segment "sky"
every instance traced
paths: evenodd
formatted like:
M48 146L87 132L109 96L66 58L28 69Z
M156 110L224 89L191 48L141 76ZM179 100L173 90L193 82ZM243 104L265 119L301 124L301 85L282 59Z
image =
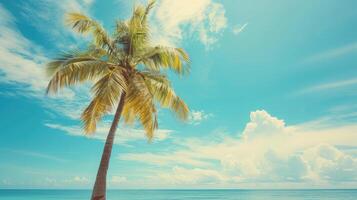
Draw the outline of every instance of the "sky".
M191 109L189 120L185 123L178 120L167 110L159 109L159 128L152 143L147 142L140 125L130 127L121 124L118 129L112 155L108 177L108 188L168 188L172 189L213 188L263 189L270 188L357 188L357 22L356 1L320 0L303 1L267 0L159 0L150 16L152 43L185 48L192 60L190 76L179 77L169 74L176 92L184 99ZM0 0L0 188L92 188L104 142L112 116L106 116L93 136L84 136L79 119L80 113L90 100L89 83L63 90L58 95L46 96L45 89L49 79L44 73L46 63L60 53L85 45L92 38L74 33L64 22L64 14L68 12L82 12L97 20L108 30L113 30L115 19L125 20L130 14L134 4L146 1L105 0L65 0L61 1L39 0Z

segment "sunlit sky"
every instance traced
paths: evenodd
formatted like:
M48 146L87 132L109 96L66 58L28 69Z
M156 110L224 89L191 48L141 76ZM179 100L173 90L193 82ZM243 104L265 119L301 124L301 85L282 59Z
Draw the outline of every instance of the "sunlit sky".
M179 121L168 111L161 109L159 113L159 129L153 142L148 143L140 126L129 127L120 125L113 150L108 177L109 188L357 188L357 29L357 1L319 0L302 1L270 0L159 0L150 17L153 44L184 47L192 59L191 75L180 78L170 75L177 93L186 101L191 110L190 119L185 123ZM107 115L94 136L83 136L79 115L90 99L89 84L67 89L55 96L45 97L45 89L48 79L44 73L45 64L61 52L84 46L92 38L74 33L64 22L64 12L75 11L85 13L102 23L109 30L113 29L115 19L125 19L130 15L134 2L121 0L65 0L61 1L33 0L0 0L0 188L92 188L111 117Z

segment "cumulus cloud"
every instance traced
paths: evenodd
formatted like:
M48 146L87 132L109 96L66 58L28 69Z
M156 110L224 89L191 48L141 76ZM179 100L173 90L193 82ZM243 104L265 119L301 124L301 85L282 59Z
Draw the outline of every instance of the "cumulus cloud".
M323 144L316 146L306 150L303 154L303 157L308 163L312 173L313 173L314 177L319 177L327 180L336 181L357 181L357 158L354 157L345 153L333 146L328 144Z
M197 0L193 1L187 0L162 0L158 2L151 19L154 22L153 33L155 43L172 46L172 45L176 45L182 41L184 37L196 37L207 47L209 47L217 41L220 34L227 26L227 19L225 15L225 10L222 4L214 2L211 0Z
M259 111L251 112L250 115L250 122L248 122L243 132L242 136L246 139L255 139L253 138L269 135L278 133L286 131L285 130L285 125L284 121L272 116L270 114L263 110L257 110Z
M146 154L133 153L120 155L119 159L141 162L149 164L155 163L167 167L155 173L170 184L177 185L183 184L185 179L197 187L204 187L211 184L222 185L230 187L252 184L256 187L265 183L270 183L270 187L280 183L298 183L300 187L304 187L308 184L316 185L328 183L333 187L333 182L349 182L357 185L357 169L356 164L357 158L348 152L339 148L340 146L349 147L357 147L357 125L345 125L336 127L314 123L301 124L293 126L287 126L284 121L272 116L263 109L250 113L250 119L242 133L235 136L224 136L218 140L206 140L191 138L179 143L184 146L173 152L150 154L150 159L143 159Z

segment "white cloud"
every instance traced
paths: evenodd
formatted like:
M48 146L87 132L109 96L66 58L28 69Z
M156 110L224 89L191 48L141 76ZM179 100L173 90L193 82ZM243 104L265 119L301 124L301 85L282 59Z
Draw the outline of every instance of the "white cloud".
M328 50L311 56L306 59L305 58L305 62L315 62L322 61L326 60L333 59L346 55L356 52L357 52L357 43L352 43L344 46Z
M122 176L112 176L110 180L109 181L110 184L112 185L116 185L125 183L127 180L127 178Z
M240 26L238 25L232 28L234 29L232 30L235 35L237 35L243 31L246 27L248 24L249 23L246 23Z
M58 114L74 120L79 120L81 114L85 108L89 103L91 99L90 85L91 81L86 83L69 88L65 88L59 91L58 94L52 94L48 96L44 100L43 106L48 109L54 111Z
M327 180L336 181L357 181L357 159L339 150L335 147L331 145L327 144L322 144L315 147L311 148L307 150L303 153L303 157L309 164L311 171L315 177L319 177Z
M68 177L64 174L60 175L48 176L49 174L52 175L50 171L48 174L44 173L43 172L42 177L38 177L30 175L29 179L25 180L23 180L11 178L11 181L6 181L9 179L3 179L2 183L0 182L1 187L12 189L11 188L34 189L39 188L37 189L46 188L51 188L56 189L60 188L62 189L66 188L70 189L77 188L87 189L91 187L92 187L92 181L86 176L68 176Z
M51 41L55 45L60 48L63 48L68 51L68 47L73 47L77 44L83 41L83 37L76 37L79 36L69 29L64 22L64 17L66 13L73 12L78 12L88 14L90 9L94 2L94 0L64 0L60 1L42 0L35 0L27 1L22 3L20 12L24 18L28 23L34 27L39 31L47 36L46 39Z
M66 162L67 160L51 155L45 153L39 152L20 150L12 150L13 153L22 154L20 155L33 157L40 158L50 160L52 160L58 162Z
M81 127L79 126L68 126L57 124L47 123L45 124L46 126L51 128L60 130L65 132L70 135L77 136L84 136L88 138L101 140L105 141L106 137L110 128L110 122L101 122L97 127L96 132L92 135L85 135ZM144 140L146 139L145 135L145 131L141 129L130 128L125 126L119 126L117 130L117 137L115 137L115 142L116 144L120 144L127 145L128 142L130 142L138 140ZM155 132L153 141L161 141L167 139L172 132L172 130L164 129L160 129Z
M44 93L43 90L46 86L47 81L42 67L47 60L41 53L41 48L24 37L15 25L15 19L0 3L0 30L1 28L0 37L0 81L4 83L13 84L20 84L19 89L32 95L39 96L41 92Z
M67 185L89 185L90 182L88 178L84 176L75 176L69 179L64 180L63 182Z
M300 187L318 186L323 185L327 187L336 187L335 182L346 182L357 185L357 158L349 152L339 148L340 146L349 147L357 147L357 126L348 124L339 126L327 125L322 125L316 122L290 126L285 125L284 121L272 116L265 110L251 112L250 119L240 137L224 136L217 140L206 140L191 138L178 143L184 146L174 151L154 154L148 153L142 154L138 153L122 154L119 158L123 160L131 160L151 164L157 164L167 167L156 171L157 176L162 177L167 183L178 187L183 186L185 179L195 187L205 187L210 185L231 187L252 186L256 188L263 187L289 187L289 184ZM148 155L149 159L143 159Z
M10 12L8 12L0 3L0 83L4 84L8 84L14 87L15 89L0 93L3 95L20 96L25 96L38 99L42 101L43 106L72 119L78 119L80 112L79 108L83 108L89 100L89 90L87 85L82 86L75 89L71 89L67 88L59 92L59 94L55 96L46 97L45 94L46 89L49 79L46 75L44 69L46 64L49 60L46 56L46 54L42 47L34 43L28 39L21 33L16 25L16 20Z
M263 110L258 110L250 113L250 122L248 122L242 134L243 138L251 140L257 138L255 137L268 136L274 134L278 132L284 132L285 130L285 124L283 120L280 120L275 117L272 117L270 114Z
M157 166L160 165L168 166L178 164L182 165L199 166L205 166L209 165L209 163L204 161L199 160L196 158L192 158L192 154L187 154L187 152L183 151L179 151L172 153L164 154L144 153L140 154L134 153L128 153L121 155L120 154L118 158L121 160L132 161L137 161L144 162L148 164L152 164Z
M315 92L322 91L327 91L339 89L345 88L352 87L357 85L357 78L354 78L350 79L342 80L326 83L321 84L306 88L297 92L297 94L303 94Z
M187 0L160 0L157 4L152 17L155 26L153 28L154 43L172 46L173 45L177 45L182 41L184 37L189 37L193 36L198 37L201 42L208 48L217 41L220 34L227 26L227 19L225 16L225 10L222 4L214 2L210 0L197 0L193 1Z
M192 110L189 116L189 123L196 125L200 124L203 121L208 119L214 115L209 113L207 113L203 111L204 110L198 111Z
M189 169L184 168L175 166L171 169L173 170L168 173L164 172L157 175L159 176L160 180L176 185L177 184L210 184L220 182L226 179L228 179L221 174L221 173L214 170L197 168Z

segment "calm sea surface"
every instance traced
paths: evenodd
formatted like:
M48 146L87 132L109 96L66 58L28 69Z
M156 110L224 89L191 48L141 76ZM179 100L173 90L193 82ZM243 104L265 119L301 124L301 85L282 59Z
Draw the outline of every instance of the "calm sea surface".
M108 192L108 199L111 200L357 200L357 190L112 190ZM89 200L90 194L90 190L0 190L0 200L56 200L54 199L63 200Z

